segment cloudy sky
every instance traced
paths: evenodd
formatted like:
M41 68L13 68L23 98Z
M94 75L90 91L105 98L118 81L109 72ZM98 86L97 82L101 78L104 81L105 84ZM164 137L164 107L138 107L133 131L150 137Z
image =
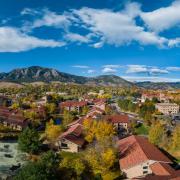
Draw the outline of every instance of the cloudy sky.
M132 81L180 81L180 0L154 0L148 1L134 0L75 0L43 0L39 1L35 0L7 0L0 2L0 72L9 72L11 69L36 65L55 68L61 71L84 76L95 76L103 74L115 74Z

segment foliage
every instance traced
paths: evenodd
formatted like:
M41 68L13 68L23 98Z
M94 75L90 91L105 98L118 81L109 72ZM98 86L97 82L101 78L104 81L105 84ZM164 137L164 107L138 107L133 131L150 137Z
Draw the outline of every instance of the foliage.
M48 114L52 114L56 112L56 104L52 103L48 103L45 108L46 108L46 110Z
M19 149L25 152L30 153L37 153L39 151L41 144L39 139L39 135L37 131L34 129L32 129L28 127L19 135L18 142Z
M180 150L180 125L178 126L177 126L173 132L172 137L172 149L175 150Z
M135 134L140 135L148 135L149 131L149 127L143 124L141 124L135 127Z
M97 121L91 121L88 119L84 121L85 137L86 141L90 143L91 142L94 140L101 141L102 141L107 137L111 138L115 135L115 131L112 124L108 123L107 122L103 120Z
M64 109L63 114L63 125L66 126L73 121L74 117L73 113L68 111L69 110Z
M39 162L30 162L21 169L19 173L15 176L14 180L49 180L53 179L54 180L59 179L58 174L58 165L60 160L59 159L53 152L49 151L41 156L40 160L37 161Z
M157 122L158 123L153 124L150 129L149 132L149 141L154 144L158 146L160 146L161 142L162 144L165 136L166 136L165 129L163 125L161 123Z
M113 109L108 105L105 106L105 111L106 115L114 114L113 113Z
M86 115L87 114L89 110L88 106L84 106L82 109L82 115Z
M80 156L76 155L77 154L70 153L66 152L68 153L61 154L63 155L63 159L60 164L60 168L65 170L68 171L68 176L72 176L81 177L86 170L86 165L85 163Z
M18 103L13 103L11 107L13 108L11 109L15 109L15 110L19 108L20 107Z
M63 129L62 126L58 125L54 125L54 122L51 118L50 122L47 123L46 126L45 132L47 139L52 141L56 140L56 139L61 133Z
M96 142L96 144L89 147L84 153L84 157L92 169L95 175L96 175L100 174L104 180L105 179L111 180L115 179L120 176L119 168L117 165L118 158L117 157L117 152L113 142L108 140L104 140L103 142Z

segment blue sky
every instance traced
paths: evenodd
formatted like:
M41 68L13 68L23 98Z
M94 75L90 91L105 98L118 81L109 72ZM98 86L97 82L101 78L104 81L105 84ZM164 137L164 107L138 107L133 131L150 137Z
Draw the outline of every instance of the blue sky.
M101 1L97 0L60 0L43 0L39 1L35 0L7 0L0 3L0 72L7 72L15 68L25 67L37 65L47 67L55 68L61 71L84 76L95 76L103 74L115 74L132 81L180 81L180 0L157 0L145 1L138 0L134 1L120 0L105 0Z

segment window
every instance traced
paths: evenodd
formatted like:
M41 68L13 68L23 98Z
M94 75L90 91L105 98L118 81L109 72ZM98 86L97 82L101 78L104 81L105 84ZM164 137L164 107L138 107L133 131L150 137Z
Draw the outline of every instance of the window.
M143 169L148 169L148 166L144 166Z
M64 143L61 143L61 147L66 148L68 147L68 145Z
M147 171L143 171L143 174L147 174L149 172Z

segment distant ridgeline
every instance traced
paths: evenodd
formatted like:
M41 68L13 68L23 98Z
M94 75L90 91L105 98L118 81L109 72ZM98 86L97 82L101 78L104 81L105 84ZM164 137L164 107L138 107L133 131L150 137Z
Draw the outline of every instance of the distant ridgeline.
M39 81L46 82L56 81L68 83L87 84L94 85L111 86L130 87L134 86L134 84L123 79L118 76L112 75L105 75L94 77L88 77L78 76L66 73L60 72L54 69L49 68L45 68L37 66L33 66L28 68L15 69L8 73L0 73L0 81L15 82L21 83L24 82L35 82Z
M74 75L66 73L60 72L57 70L49 68L46 68L38 66L31 66L33 67L15 69L7 73L0 73L0 81L3 82L29 83L41 81L39 82L48 82L57 81L67 83L85 84L89 85L108 86L126 87L130 88L134 86L143 88L152 89L180 89L180 82L175 83L165 82L160 83L146 82L141 82L133 83L126 80L118 76L114 75L103 75L95 77L87 77Z

